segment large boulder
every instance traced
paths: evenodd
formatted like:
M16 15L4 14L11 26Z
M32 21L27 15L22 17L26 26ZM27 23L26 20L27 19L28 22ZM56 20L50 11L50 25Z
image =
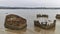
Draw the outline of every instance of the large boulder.
M56 19L60 19L60 14L56 14Z
M13 14L9 14L8 16L7 14L4 25L6 29L7 28L17 30L21 29L27 26L27 25L26 21L27 23L26 19L23 18L17 15Z

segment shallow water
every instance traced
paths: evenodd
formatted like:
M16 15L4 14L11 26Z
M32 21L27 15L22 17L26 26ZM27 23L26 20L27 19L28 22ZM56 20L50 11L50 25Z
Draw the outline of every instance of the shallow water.
M48 14L49 16L49 20L54 20L56 15L56 14L60 14L60 10L56 10L52 9L54 10L48 9L0 9L0 34L60 34L60 29L59 31L60 27L60 20L55 19L57 20L56 25L56 27L52 29L48 30L45 30L38 27L34 27L34 20L38 19L37 18L36 15L39 14ZM27 27L22 30L12 30L5 28L4 29L4 24L6 15L8 15L9 14L15 14L20 16L26 19L27 19Z

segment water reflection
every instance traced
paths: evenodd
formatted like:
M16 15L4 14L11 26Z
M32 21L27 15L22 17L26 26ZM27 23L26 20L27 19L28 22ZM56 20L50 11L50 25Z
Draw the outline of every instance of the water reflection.
M6 29L4 30L8 33L9 31L11 34L15 34L13 33L18 34L24 34L26 32L27 28L23 28L25 29L17 30Z
M55 34L55 27L54 27L51 29L47 30L40 28L36 26L34 28L35 32L37 32L39 34Z

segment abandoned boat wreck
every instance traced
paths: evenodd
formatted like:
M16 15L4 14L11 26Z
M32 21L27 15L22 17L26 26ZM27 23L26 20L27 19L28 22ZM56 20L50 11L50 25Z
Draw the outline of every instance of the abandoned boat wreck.
M27 25L26 21L27 23L26 19L23 18L17 15L13 14L10 14L6 16L5 23L4 24L5 28L7 28L15 30L19 30L25 28Z
M41 19L39 19L40 18L40 15L38 19L40 20L36 20L34 21L34 25L44 29L51 29L52 28L55 27L55 24L56 24L56 20L53 20L53 21L52 20L48 20L47 16L48 17L48 15L46 16L46 18L43 18L43 16L45 16L45 15L41 16ZM47 19L46 18L47 18ZM42 20L41 20L42 19Z

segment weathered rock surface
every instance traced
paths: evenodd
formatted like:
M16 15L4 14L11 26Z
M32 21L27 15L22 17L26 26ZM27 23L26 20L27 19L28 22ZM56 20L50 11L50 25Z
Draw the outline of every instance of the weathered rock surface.
M43 14L42 17L47 17L48 19L48 15Z
M60 19L60 14L57 14L56 17L58 19Z
M37 18L42 17L42 15L41 14L37 14Z
M37 18L42 17L47 17L48 19L48 15L44 14L43 15L39 14L37 14Z
M26 21L27 23L26 19L23 18L17 15L13 14L10 14L6 16L5 23L4 24L5 28L7 28L17 30L24 28L28 25L27 24Z

